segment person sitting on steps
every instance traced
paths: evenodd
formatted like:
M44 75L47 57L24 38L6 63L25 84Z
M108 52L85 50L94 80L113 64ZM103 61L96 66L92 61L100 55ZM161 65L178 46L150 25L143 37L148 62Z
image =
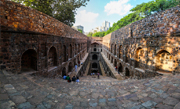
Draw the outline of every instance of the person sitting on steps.
M66 76L67 78L66 73L63 77L63 79L67 80L66 79Z
M76 80L76 82L79 82L79 77L77 75Z
M69 80L70 76L69 78L69 74L66 78L66 80Z
M72 81L75 82L76 82L76 78L77 77L73 76Z
M69 84L71 81L70 77L68 80Z

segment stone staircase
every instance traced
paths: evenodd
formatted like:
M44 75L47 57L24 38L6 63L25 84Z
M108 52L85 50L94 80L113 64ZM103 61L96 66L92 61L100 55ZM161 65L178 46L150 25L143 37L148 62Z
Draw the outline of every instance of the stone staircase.
M104 68L101 62L99 62L100 67L102 75L102 76L106 76L104 69Z
M75 68L73 72L72 70L72 74L71 72L70 77L76 76L80 70L83 65L79 65L81 66L77 68L77 72L75 72ZM88 54L87 52L82 60L80 60L80 63L84 63L86 60L88 56Z
M116 79L121 80L123 80L123 77L119 74L118 73L115 69L112 63L110 63L110 62L102 52L101 54L108 66L112 72Z
M90 63L89 61L85 72L83 75L83 76L87 76L87 75L89 71Z

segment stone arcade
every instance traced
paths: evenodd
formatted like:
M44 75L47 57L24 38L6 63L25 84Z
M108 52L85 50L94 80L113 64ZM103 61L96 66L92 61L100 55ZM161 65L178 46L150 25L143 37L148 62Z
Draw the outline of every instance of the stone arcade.
M16 73L21 73L29 71L45 76L52 77L65 74L76 75L91 74L89 73L98 71L102 74L110 76L119 79L119 78L124 79L128 77L140 79L143 78L152 77L163 74L174 74L180 72L180 40L179 35L180 27L179 23L180 9L178 6L159 13L156 13L146 18L128 25L102 38L90 38L55 19L45 14L35 10L10 1L1 0L1 19L0 54L0 68ZM74 67L78 62L83 63L76 73ZM117 66L117 70L113 69Z
M0 109L44 109L48 108L55 109L152 109L179 109L180 105L180 36L180 7L175 7L153 15L141 20L128 25L116 31L101 38L90 38L82 34L68 26L49 16L38 11L7 0L0 0L0 21L1 19L0 32ZM60 77L64 74L72 76L71 77L75 75L80 76L80 82L72 82L70 83ZM93 72L102 74L99 80L88 75ZM75 65L78 65L76 72L75 70ZM36 74L38 75L31 75L31 73ZM165 75L163 76L155 76L157 75Z

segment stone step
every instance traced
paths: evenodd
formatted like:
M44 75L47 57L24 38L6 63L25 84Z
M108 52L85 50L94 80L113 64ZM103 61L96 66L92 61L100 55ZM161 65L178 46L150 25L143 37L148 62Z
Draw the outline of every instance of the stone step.
M90 63L89 61L84 75L84 76L88 76L87 75L89 71Z
M119 80L123 80L123 77L120 75L118 73L115 69L114 67L109 61L103 53L101 53L101 54L108 66L115 77L115 78Z
M101 70L102 75L105 76L106 76L103 66L101 62L99 62Z

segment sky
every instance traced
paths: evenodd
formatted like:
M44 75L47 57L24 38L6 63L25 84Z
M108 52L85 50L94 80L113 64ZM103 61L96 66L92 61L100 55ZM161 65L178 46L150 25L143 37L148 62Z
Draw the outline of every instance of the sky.
M76 20L74 26L81 25L84 27L84 32L88 32L96 27L97 27L101 26L104 21L109 21L111 24L111 26L119 20L130 13L130 9L131 9L137 5L142 3L144 2L146 3L153 0L90 0L85 7L79 7L81 8L77 9L77 13L75 17Z

